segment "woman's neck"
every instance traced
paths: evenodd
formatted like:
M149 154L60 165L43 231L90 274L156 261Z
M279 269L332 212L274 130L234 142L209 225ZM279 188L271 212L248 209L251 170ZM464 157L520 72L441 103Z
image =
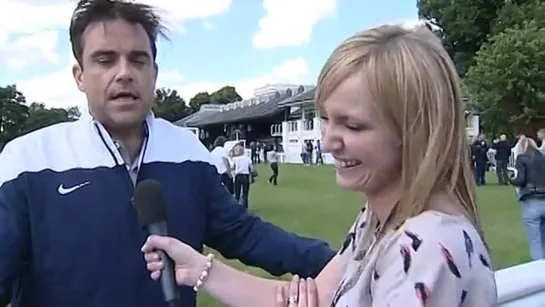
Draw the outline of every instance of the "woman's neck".
M367 195L368 205L372 211L377 217L380 223L380 224L384 224L390 215L396 204L399 200L400 194L400 189L399 185L395 184L387 187L385 187L376 193L369 194Z

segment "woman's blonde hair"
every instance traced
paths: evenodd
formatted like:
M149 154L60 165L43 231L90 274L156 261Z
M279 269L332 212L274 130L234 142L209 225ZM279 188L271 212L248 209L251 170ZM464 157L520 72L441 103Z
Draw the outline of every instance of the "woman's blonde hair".
M316 101L318 109L323 110L323 103L344 80L357 73L363 73L362 81L367 82L377 115L396 135L401 143L401 164L400 179L402 192L385 228L398 227L409 218L416 216L428 209L429 199L434 192L443 191L452 194L462 207L468 217L480 231L476 202L475 183L470 164L464 114L459 77L451 60L438 38L424 26L414 29L407 29L400 26L386 25L358 33L342 42L332 53L322 69L318 79Z

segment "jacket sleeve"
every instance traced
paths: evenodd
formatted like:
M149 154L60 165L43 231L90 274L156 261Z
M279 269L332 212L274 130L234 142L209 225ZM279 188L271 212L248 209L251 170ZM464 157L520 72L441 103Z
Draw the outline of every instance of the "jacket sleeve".
M516 160L515 166L516 170L516 176L515 178L511 178L508 180L512 183L510 184L520 187L525 187L527 183L526 159L524 156L519 156Z
M0 155L0 240L1 244L0 253L0 306L5 306L10 302L15 284L23 265L23 259L28 251L29 234L28 215L25 198L22 193L21 184L21 179L19 178L20 168L20 161L15 160L16 157L8 143Z
M316 277L323 268L336 253L324 242L313 239L305 238L289 233L274 225L264 221L247 211L243 206L239 205L229 192L221 185L219 175L210 167L206 166L204 173L203 192L207 197L207 226L204 244L215 249L228 259L237 259L247 265L259 267L273 275L278 276L288 273L297 274L303 277Z

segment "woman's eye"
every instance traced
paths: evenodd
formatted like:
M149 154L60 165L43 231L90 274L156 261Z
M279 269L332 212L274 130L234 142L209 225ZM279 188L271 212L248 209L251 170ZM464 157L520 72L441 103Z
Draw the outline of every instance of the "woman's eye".
M346 126L349 130L356 131L360 131L364 129L360 126L352 125L346 125Z

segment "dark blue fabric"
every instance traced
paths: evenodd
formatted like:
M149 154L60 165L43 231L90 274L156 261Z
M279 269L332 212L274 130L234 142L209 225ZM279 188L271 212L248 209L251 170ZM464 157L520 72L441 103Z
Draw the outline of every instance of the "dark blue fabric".
M18 178L3 184L0 193L0 305L7 303L12 296L12 307L157 307L164 306L159 283L150 280L140 249L147 235L138 225L131 201L134 189L124 165L115 168L75 169L60 173L47 170L35 173L23 173ZM315 276L335 253L324 243L290 234L250 214L238 204L222 185L214 167L205 162L187 162L177 164L158 162L142 165L138 180L152 178L162 183L167 205L169 233L202 252L203 243L216 249L229 258L236 258L247 264L261 267L273 274L296 273L302 276ZM190 287L180 287L180 306L195 306L195 295ZM72 186L87 181L91 183L68 195L60 195L57 191L59 185Z

